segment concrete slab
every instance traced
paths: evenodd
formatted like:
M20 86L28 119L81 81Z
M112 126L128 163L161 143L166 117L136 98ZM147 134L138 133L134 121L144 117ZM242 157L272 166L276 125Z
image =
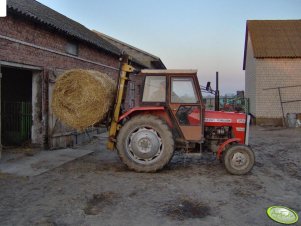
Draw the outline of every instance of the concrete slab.
M13 174L19 176L36 176L58 167L63 164L91 153L95 151L91 150L77 149L72 149L68 148L70 149L65 149L49 151L42 151L33 156L29 157L29 156L22 158L12 162L4 162L0 164L0 172L3 173Z

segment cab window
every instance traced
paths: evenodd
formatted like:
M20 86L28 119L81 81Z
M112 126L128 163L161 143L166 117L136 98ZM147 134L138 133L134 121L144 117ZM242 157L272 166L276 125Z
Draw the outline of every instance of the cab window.
M171 102L174 103L197 103L197 97L194 85L193 80L192 78L178 78L174 77L172 78L171 91Z
M142 101L145 102L165 102L166 98L166 77L164 76L146 76L145 81L143 95Z

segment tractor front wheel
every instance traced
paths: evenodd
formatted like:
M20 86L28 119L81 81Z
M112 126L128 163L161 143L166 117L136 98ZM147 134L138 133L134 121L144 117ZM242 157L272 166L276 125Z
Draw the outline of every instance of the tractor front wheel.
M229 173L236 175L242 175L247 173L250 172L253 167L255 160L254 152L253 152L251 148L245 145L237 144L233 145L231 145L227 150L226 148L225 153L223 153L223 162L226 169Z
M172 134L166 123L157 117L150 115L138 115L129 120L120 130L117 137L117 148L118 154L123 163L125 163L129 168L138 172L154 172L163 168L170 160L174 151L174 142Z

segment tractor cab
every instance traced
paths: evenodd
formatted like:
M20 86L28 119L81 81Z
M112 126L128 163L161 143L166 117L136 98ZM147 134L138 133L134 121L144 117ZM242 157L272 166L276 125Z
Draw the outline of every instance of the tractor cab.
M190 142L200 142L203 138L203 113L204 107L197 77L197 70L142 70L140 76L144 77L143 86L143 90L140 104L144 107L148 107L161 106L165 108L165 111L171 119L172 123L171 126L178 129L181 137Z

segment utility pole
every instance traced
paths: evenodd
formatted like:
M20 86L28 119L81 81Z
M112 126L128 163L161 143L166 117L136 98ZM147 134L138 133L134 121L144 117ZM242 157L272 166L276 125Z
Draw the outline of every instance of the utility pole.
M220 73L216 72L216 85L215 100L215 111L219 111L219 74Z

